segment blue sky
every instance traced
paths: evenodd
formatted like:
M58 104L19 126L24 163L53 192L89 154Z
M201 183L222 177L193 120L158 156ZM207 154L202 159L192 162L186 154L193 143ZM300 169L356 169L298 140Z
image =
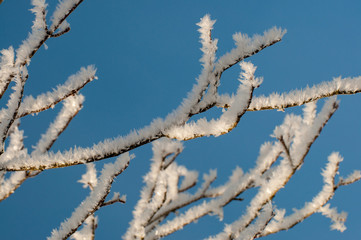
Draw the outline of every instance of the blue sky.
M89 146L104 139L126 134L133 129L141 128L157 117L164 117L181 102L194 83L201 69L199 61L201 54L196 23L206 14L217 20L213 33L214 37L219 39L218 57L233 47L232 33L241 32L251 35L262 32L274 26L284 28L288 31L282 41L249 59L258 67L256 75L265 77L262 86L256 90L255 95L283 92L316 84L340 76L357 76L361 74L361 44L360 16L361 5L360 1L280 1L243 0L219 1L160 1L84 1L68 20L73 30L58 39L51 39L47 42L48 50L42 48L33 58L29 67L30 77L25 89L25 95L37 95L51 89L84 66L95 64L98 78L81 91L86 98L84 108L72 122L53 147L54 151L67 149L73 146ZM85 170L83 165L69 168L49 170L26 182L8 199L0 204L2 215L0 222L1 239L43 239L66 218L88 193L77 181ZM325 166L328 154L337 150L344 158L340 170L341 175L347 175L354 169L361 169L360 150L361 134L359 96L342 96L340 107L311 149L304 166L274 200L276 205L290 210L302 206L305 201L310 201L322 187L321 169ZM300 109L287 109L286 112L270 111L246 113L235 130L225 136L198 139L185 143L185 150L177 161L191 169L196 169L202 173L214 168L218 169L219 183L225 181L232 170L237 165L245 169L252 167L262 143L269 140L274 127L280 124L288 112L300 113ZM101 209L97 214L100 220L96 235L96 239L119 239L126 229L131 218L132 206L136 203L142 183L142 177L148 169L151 156L151 145L146 145L133 152L136 156L126 171L118 178L112 189L128 196L127 205L117 205ZM343 233L329 230L330 220L318 214L290 230L264 239L357 239L361 237L361 208L359 203L361 184L357 183L338 190L331 203L341 211L348 211L347 230ZM5 0L0 6L0 49L13 45L16 49L31 29L32 16L29 1L22 0L14 1ZM243 214L247 202L233 203L225 212L225 220L220 223L216 217L203 219L168 239L200 239L223 229L224 224L235 218L235 213ZM56 106L55 110L24 118L21 126L25 131L27 147L31 148L60 108ZM239 67L235 66L222 76L221 92L232 92L236 91ZM57 1L49 1L49 14L53 9ZM96 164L99 170L107 160ZM216 109L212 114L220 113Z

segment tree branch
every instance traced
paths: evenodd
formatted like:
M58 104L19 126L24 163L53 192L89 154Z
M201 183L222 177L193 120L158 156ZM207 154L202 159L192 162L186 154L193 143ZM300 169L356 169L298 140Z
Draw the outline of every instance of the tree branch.
M59 229L53 230L52 235L47 239L50 240L66 239L72 235L86 219L102 206L105 201L106 196L109 194L111 186L113 182L115 177L122 173L127 167L129 163L130 159L129 154L121 155L113 164L106 164L103 169L102 173L99 180L99 183L85 200L80 204L78 208L74 210L71 217L65 221L60 225Z

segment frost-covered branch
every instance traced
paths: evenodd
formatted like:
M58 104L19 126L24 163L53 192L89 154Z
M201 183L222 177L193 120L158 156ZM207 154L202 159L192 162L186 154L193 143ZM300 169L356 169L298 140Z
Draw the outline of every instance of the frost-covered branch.
M56 30L60 27L65 30L68 26L68 25L65 21L66 26L64 28L64 22L69 15L84 1L82 0L61 0L57 6L51 18L52 24L50 28L50 34L54 34Z
M287 31L280 28L274 27L266 31L265 31L263 35L254 35L251 39L247 34L237 33L233 35L233 38L237 47L233 49L228 53L223 56L217 61L216 70L217 75L221 75L225 70L231 67L241 61L257 53L267 47L271 46L280 41Z
M0 175L1 173L0 184L0 201L1 201L7 198L26 180L30 173L26 172L21 172L23 171L11 173L11 175L7 178L5 178L5 172L1 170ZM19 124L14 124L12 131L10 134L10 140L9 145L5 154L12 155L18 154L22 155L26 155L27 153L26 149L24 149L23 138L24 140L23 131L19 130L18 125Z
M345 178L340 178L338 184L337 182L336 188L340 187L341 186L345 186L353 183L361 179L361 171L357 170L354 171L354 172L347 177Z
M167 116L164 120L158 119L148 126L143 128L124 137L119 137L114 140L107 140L94 146L92 149L88 148L83 149L71 150L62 154L58 154L59 164L45 164L47 157L38 160L42 161L37 163L34 169L61 167L79 164L96 161L115 156L133 149L164 136L164 130L182 128L196 128L200 125L193 123L186 123L190 115L194 114L193 110L189 110L187 115L185 109L194 109L194 107L187 107L192 97L188 97L177 110ZM289 95L273 95L269 98L253 98L250 106L247 110L259 110L271 108L279 109L283 109L290 106L300 105L317 99L323 97L327 97L335 94L358 93L360 78L352 79L336 79L331 83L327 83L313 87L308 90L291 92ZM208 85L208 83L196 85L189 96L196 96L198 91L198 96L202 96L203 91L200 86ZM226 98L228 99L226 104L220 104L223 106L231 106L235 98L231 98L224 97L219 99L222 102ZM63 155L68 155L73 153L72 161L62 162ZM21 168L10 168L10 165L7 170L26 170L26 167ZM196 100L192 106L198 106L201 100ZM51 106L57 101L50 101L47 107ZM27 113L39 111L40 110L28 110ZM184 137L182 139L194 138L194 136ZM104 149L101 153L94 149ZM87 152L89 156L84 156L83 152ZM205 135L210 134L200 130ZM182 121L186 124L182 127ZM180 132L186 132L184 129ZM195 134L197 136L202 134ZM269 103L276 102L273 104ZM301 100L296 100L301 98Z
M304 204L306 205L302 209L294 210L294 213L284 218L285 210L277 210L281 215L271 222L258 237L266 236L267 235L276 233L280 231L289 229L291 228L313 214L319 212L328 217L332 219L333 223L331 226L332 230L333 228L342 232L346 229L344 223L346 219L346 213L338 214L335 209L330 209L329 204L325 205L334 195L339 186L343 186L335 183L335 177L338 172L339 164L343 160L338 153L334 153L329 156L327 165L322 174L324 179L324 185L322 189L318 195L314 197L312 201ZM360 176L359 171L351 175L350 182L354 182L360 180Z
M60 31L57 32L52 34L51 36L52 38L56 38L61 36L70 31L71 30L70 25L65 19L60 26L58 30Z
M238 89L233 106L232 106L226 111L222 115L218 120L212 120L208 122L205 118L200 119L196 122L187 123L179 127L177 126L166 131L167 137L176 138L180 140L187 140L199 137L208 136L212 135L217 136L222 135L227 133L236 127L241 118L248 108L252 98L253 90L261 84L262 80L254 77L254 73L256 69L251 63L242 62L241 67L244 72L242 73L240 78L241 84Z
M96 71L94 66L91 65L85 68L81 68L79 72L75 74L70 76L64 84L59 86L51 92L48 92L40 95L35 98L31 96L25 97L22 103L17 116L19 118L23 117L27 115L40 112L48 109L54 107L58 103L71 96L75 94L87 84L97 78L95 75Z
M224 217L224 208L234 201L247 200L249 205L239 213L239 217L211 239L253 239L288 229L317 212L331 219L331 229L345 230L346 213L339 213L327 203L333 196L338 188L361 180L361 171L356 171L336 182L335 177L342 158L336 153L330 155L328 164L323 172L324 185L320 193L302 208L289 216L285 217L285 210L276 208L273 200L278 191L284 187L304 163L306 156L325 125L339 107L335 95L361 93L361 77L349 78L337 78L330 82L322 83L310 88L265 96L254 97L254 92L264 79L255 77L256 66L243 60L280 41L286 31L275 27L252 37L239 33L233 35L235 47L222 56L217 56L218 40L213 38L212 32L215 22L207 14L198 22L202 55L200 61L203 66L194 86L177 108L162 119L156 119L145 127L114 139L107 139L91 147L83 148L79 147L56 153L50 151L51 147L82 107L84 98L79 92L85 85L95 79L95 67L82 68L63 84L34 98L30 96L24 98L24 86L28 78L27 68L33 56L49 38L56 38L71 30L67 18L84 0L60 0L49 20L46 0L31 0L35 17L29 36L15 51L12 46L1 51L0 68L0 98L8 96L7 105L0 110L0 201L7 198L27 179L37 175L46 169L86 164L87 171L78 181L91 190L89 195L59 227L53 231L49 239L94 239L98 221L95 212L104 207L117 203L125 203L125 197L116 192L112 198L108 198L114 179L126 169L131 159L130 151L153 141L153 157L150 169L144 178L145 186L141 191L140 198L133 212L133 219L123 239L158 239L169 235L207 215L217 215L221 221ZM184 150L181 141L207 136L218 136L229 132L236 127L246 112L270 109L283 109L306 104L302 116L287 114L282 125L275 128L273 135L275 142L262 144L255 167L245 172L239 167L235 168L228 181L217 186L213 186L217 177L216 169L203 176L203 181L199 184L197 171L191 171L176 162L178 155ZM52 108L62 101L64 106L30 154L24 144L24 132L19 129L20 118ZM220 94L218 90L223 72L237 64L241 65L240 84L234 95ZM225 108L219 117L209 120L201 117L195 122L193 116L201 114L214 107ZM105 164L99 178L94 162L118 156L114 163ZM320 113L316 112L316 99L328 98ZM242 194L251 189L257 190L254 196L248 199ZM4 95L10 85L12 92Z
M43 154L48 151L61 134L66 128L70 122L81 109L84 98L82 95L77 95L70 97L64 101L64 105L62 109L53 123L49 127L46 134L42 135L42 137L34 148L34 150L32 153L34 156ZM2 186L0 192L0 202L8 197L26 180L39 174L42 171L21 171L16 173L12 173L6 181L2 181ZM10 143L3 155L3 161L10 161L14 156L23 157L28 156L27 149L24 149L23 140L23 131L19 130L16 124L10 135Z
M207 197L206 193L210 186L216 177L216 172L212 170L209 175L204 175L204 182L200 188L193 195L185 192L196 185L198 174L193 171L188 171L185 167L177 165L172 158L170 165L166 159L172 154L178 155L183 148L182 143L175 141L171 141L167 139L162 139L153 143L153 148L154 156L150 171L144 178L146 185L141 193L141 197L137 204L133 213L134 217L127 232L123 239L141 239L146 238L151 231L170 214L194 202ZM180 182L180 177L184 178Z
M306 88L304 89L291 91L287 93L281 94L274 93L267 97L262 96L253 98L253 100L250 106L249 111L254 111L270 109L283 109L291 107L299 106L309 102L315 101L319 99L339 95L347 95L359 93L361 92L361 77L349 78L344 78L338 77L329 82L325 82L314 86L310 88Z
M95 238L95 231L98 225L98 219L96 216L92 215L90 215L84 222L82 229L77 231L69 237L71 238L69 239L78 240L94 240Z
M313 120L311 124L307 121L302 121L302 118L294 115L287 115L283 124L275 129L273 136L280 140L280 136L289 136L292 143L289 153L293 160L292 164L290 164L290 160L285 156L278 165L269 170L270 172L267 179L258 179L260 188L258 192L248 205L246 213L237 220L227 226L224 231L214 237L216 239L232 239L236 238L254 221L265 204L272 200L278 191L285 186L295 172L300 169L311 146L319 135L325 125L338 107L336 99L330 98L325 104L321 111ZM306 113L307 118L309 118L310 114Z
M32 57L40 47L53 33L49 31L47 23L47 5L45 0L31 0L33 7L31 10L35 16L30 35L15 52L12 46L1 51L0 70L0 99L3 95L12 81L14 82L13 91L10 95L7 104L7 108L0 109L0 128L1 162L11 161L14 158L26 159L30 156L23 144L23 132L18 129L19 118L29 114L42 111L52 107L59 102L75 94L87 83L95 78L95 69L91 66L86 69L82 68L80 72L76 75L71 76L64 86L59 87L52 93L43 94L35 100L30 97L23 101L24 86L28 77L28 72L25 65L30 63ZM34 152L38 154L44 154L49 149L79 110L75 103L71 99L64 102L69 105L64 107L58 118L49 129L40 141ZM24 171L13 173L7 178L4 177L6 172L2 171L1 176L0 202L12 194L26 179L38 175L41 171ZM6 149L4 145L7 138L11 139ZM61 28L60 31L66 32L68 28ZM66 27L65 17L62 21ZM54 31L59 28L55 26Z
M260 156L257 162L257 166L247 174L243 174L243 172L240 168L235 169L228 183L225 184L216 188L210 188L210 186L215 179L217 173L214 171L204 177L204 182L200 188L193 194L178 194L176 199L169 204L169 205L159 209L157 213L152 218L150 227L145 227L146 239L153 239L168 235L182 228L186 225L197 220L202 217L209 214L218 214L222 219L222 208L235 199L239 195L246 190L253 187L257 177L265 173L277 159L280 153L280 146L266 143L261 149ZM199 203L192 207L184 213L175 217L161 225L159 224L171 213L177 211L204 198L213 198L215 199L208 202ZM126 239L132 239L129 234L129 229L125 238Z
M84 99L84 95L75 95L70 97L69 97L63 101L64 106L53 123L49 127L47 131L41 138L37 144L34 148L32 154L37 155L42 154L48 151L61 134L66 128L70 122L77 114L81 110Z
M330 99L319 114L315 115L315 104L306 105L303 118L292 115L286 116L284 124L275 129L274 136L279 141L272 144L268 143L262 146L256 167L245 174L237 168L230 178L229 182L216 188L210 188L210 184L214 181L216 175L205 179L205 184L193 195L178 193L167 206L168 195L175 191L167 190L167 195L159 194L166 188L168 179L162 171L152 172L153 179L160 179L159 184L164 187L162 191L151 191L147 198L141 197L142 207L137 206L134 215L134 219L124 239L136 239L140 238L153 239L166 236L176 231L206 215L216 214L223 218L223 208L245 191L251 188L260 187L259 192L251 201L245 215L226 227L222 233L213 238L218 239L244 239L240 236L256 237L263 231L273 217L272 213L263 218L258 215L266 206L280 189L284 187L295 172L299 170L311 146L319 135L322 129L337 108L337 99ZM183 213L168 219L170 213L178 211L184 207L196 203L199 199L212 198L202 203L198 203L191 207ZM152 208L153 193L158 192L161 201ZM152 183L152 189L157 189L157 182L146 178L147 184ZM280 156L284 156L279 165L273 167L274 163ZM147 211L151 211L149 217L145 217ZM152 164L152 169L161 169L161 167L154 168ZM250 225L256 219L255 225ZM162 146L167 144L161 142ZM287 145L287 150L283 147ZM177 176L173 172L172 176ZM292 164L289 163L292 158Z
M11 171L32 170L39 170L69 166L97 161L107 158L114 157L165 136L167 136L169 130L181 127L194 115L205 111L199 108L200 104L206 103L206 109L213 107L215 103L214 101L208 102L208 100L202 98L206 89L210 86L212 79L215 75L215 70L210 73L213 68L214 55L217 41L210 38L210 32L213 26L214 21L211 21L207 16L202 19L200 26L201 38L203 53L202 60L204 68L196 84L177 109L172 112L164 119L156 119L150 125L131 133L124 137L119 137L113 140L106 140L93 146L92 148L81 148L73 149L60 153L50 153L42 156L35 159L30 157L26 159L15 159L5 165L0 166L0 169ZM248 107L254 88L258 86L260 82L255 79L242 84L249 89L248 97L243 96L245 87L241 87L238 96L242 99L248 99L245 101L239 101L239 105L235 106L232 110L223 115L222 123L226 123L227 131L233 129L243 114L245 106ZM247 51L238 51L240 55L237 59L242 59L256 53L270 44L272 35L278 42L283 35L282 31L274 30L280 34L275 34L271 31L272 34L266 34L265 37L258 37L248 42L238 44L248 44ZM233 57L234 53L228 56ZM27 164L24 164L25 160Z
M32 26L32 31L16 51L16 59L15 64L17 67L21 67L25 65L30 63L30 60L41 46L42 46L49 37L47 24L46 21L46 16L47 12L46 9L47 5L44 0L32 0L31 2L34 7L30 10L35 14L35 19Z
M273 208L271 203L270 202L266 204L262 210L254 223L248 226L236 239L243 240L252 240L259 236L259 233L263 231L264 229L275 215L274 214Z
M8 134L8 132L15 120L21 103L21 100L23 96L24 87L25 83L28 78L28 73L26 67L23 67L19 69L18 70L15 77L15 85L13 88L13 93L11 94L7 103L7 108L1 110L0 120L0 156L4 151L4 144Z
M15 59L14 51L11 45L8 50L1 50L2 60L0 64L0 98L1 98L12 80L16 75L13 69L16 68L20 68L30 63L30 60L42 45L51 37L57 37L71 30L66 20L66 19L79 5L82 1L62 1L58 4L57 9L54 13L52 18L54 22L49 30L46 19L47 11L47 5L45 0L32 0L31 2L34 7L31 10L35 16L32 27L32 31L19 47L16 51L16 59ZM60 28L60 32L55 34L55 31Z
M81 224L83 225L82 229L78 230L71 235L71 239L79 240L90 239L95 239L95 231L97 227L98 217L94 215L95 211ZM82 175L82 178L78 182L82 183L84 188L89 187L92 193L98 184L98 180L95 165L96 164L90 163L86 165L87 169L86 173ZM115 192L113 198L107 201L100 202L96 211L103 207L111 205L117 203L125 203L126 199L126 195L120 196L120 193ZM109 192L103 197L105 199Z
M110 189L115 177L122 173L127 167L131 158L128 154L124 154L117 158L117 159L114 163L106 164L103 169L100 177L96 186L87 198L75 209L70 218L66 220L62 223L58 229L53 230L52 235L48 239L52 239L56 240L61 239L66 239L74 233L85 220L97 210L101 207L110 191Z
M214 78L213 71L216 57L217 45L218 41L217 39L213 40L211 34L211 32L216 21L211 19L209 15L205 15L197 25L201 28L198 30L200 33L200 43L202 44L201 51L204 53L200 61L203 67L202 71L199 77L199 81L204 83L202 91L200 91L200 95L197 98L199 103L208 87L212 88L214 85ZM207 91L212 91L211 89Z
M120 196L120 193L116 192L115 191L113 196L112 199L109 200L105 202L100 206L102 207L109 206L116 203L124 203L122 204L126 203L126 195L124 195Z
M264 36L256 35L251 38L248 37L248 35L239 33L233 35L233 38L236 44L236 48L232 49L229 53L224 54L217 62L215 66L214 70L212 74L212 79L214 80L210 86L210 90L208 90L206 95L202 100L196 107L193 112L202 112L206 111L214 106L218 103L219 94L217 92L218 87L220 84L220 80L223 73L225 71L241 61L254 55L266 48L275 44L280 41L286 32L287 31L275 27L264 32Z
M11 80L15 75L15 68L14 70L15 62L15 55L14 50L12 46L11 45L8 49L4 49L0 51L1 56L0 65L0 100L8 87L11 81Z
M27 39L23 41L23 43L16 51L17 58L16 61L16 66L23 66L30 63L30 60L42 45L50 38L54 35L56 30L60 27L65 20L79 5L83 1L69 0L65 0L59 2L53 15L51 18L53 23L50 28L48 26L46 22L46 9L47 5L44 0L33 0L32 3L35 7L31 10L35 13L35 18L32 30ZM62 28L60 32L64 32Z
M361 77L349 78L344 78L338 77L329 82L325 82L303 89L299 90L295 90L281 94L277 93L273 93L268 96L254 96L250 105L247 111L252 111L269 110L274 109L283 110L290 107L300 106L310 102L316 101L323 98L326 98L338 95L349 95L356 94L361 92ZM222 95L218 98L217 106L227 108L232 105L234 101L234 97L230 97L230 96L226 94Z

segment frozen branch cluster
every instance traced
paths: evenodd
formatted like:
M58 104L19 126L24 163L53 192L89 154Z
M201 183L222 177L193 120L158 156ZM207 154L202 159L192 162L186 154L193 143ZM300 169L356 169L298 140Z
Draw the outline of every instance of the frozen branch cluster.
M322 174L325 183L319 193L302 207L287 215L285 210L277 207L273 200L280 189L284 187L295 173L300 170L311 147L339 105L335 95L344 94L355 94L361 92L361 77L343 79L339 78L315 86L280 94L273 93L268 96L254 96L256 89L262 84L263 78L256 76L256 66L244 60L281 40L286 31L276 27L252 37L239 33L232 35L236 46L223 56L216 56L218 39L213 39L211 33L215 23L207 14L198 22L202 55L201 60L202 70L192 89L180 105L163 119L156 119L147 126L114 139L107 139L88 148L75 148L55 153L50 148L82 108L85 97L78 92L87 84L97 78L95 67L89 66L80 70L54 89L35 97L25 96L24 87L29 77L27 69L33 56L49 39L58 37L70 31L70 26L66 19L78 7L82 0L61 0L49 18L46 0L32 0L32 11L35 16L30 34L16 50L11 46L0 51L0 99L9 90L7 102L0 110L0 201L9 197L23 182L47 169L86 164L87 170L78 182L90 190L89 195L59 227L53 231L48 239L94 239L98 219L95 213L103 207L118 203L125 203L126 197L114 192L113 198L108 198L114 179L125 170L134 156L128 152L153 141L153 156L150 169L144 178L145 185L140 194L140 198L133 211L133 217L123 239L158 239L169 235L207 215L217 215L222 221L224 209L231 201L240 201L243 193L251 189L257 190L246 209L239 214L239 218L226 225L223 230L208 239L254 239L288 229L315 213L320 213L332 220L331 228L341 231L345 230L346 213L340 213L328 203L338 188L359 181L361 173L357 170L345 178L335 179L342 158L339 153L332 153ZM268 109L282 109L304 105L302 116L287 114L282 125L275 128L273 134L274 142L268 142L261 146L259 155L254 167L246 172L237 166L226 183L214 186L217 175L216 170L210 170L199 183L198 173L178 164L176 158L183 150L182 141L208 136L218 136L226 134L236 127L243 115L250 111L258 111ZM24 132L21 128L21 117L49 110L61 102L63 107L32 150L23 145ZM238 88L234 94L220 94L218 90L223 72L239 63L241 70ZM212 119L201 117L194 121L192 117L203 113L214 107L224 108L219 117ZM113 163L105 164L99 177L94 162L117 156ZM317 114L316 101L322 98L327 98L322 109Z

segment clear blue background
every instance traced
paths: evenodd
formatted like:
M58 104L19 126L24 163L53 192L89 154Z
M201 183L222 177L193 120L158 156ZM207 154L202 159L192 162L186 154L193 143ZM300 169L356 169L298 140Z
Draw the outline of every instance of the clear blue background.
M61 83L82 66L93 64L97 67L99 80L92 82L81 91L86 97L84 108L72 122L53 147L54 151L67 149L73 146L89 146L104 139L126 134L131 130L147 125L153 118L165 116L180 103L192 86L201 69L199 62L201 55L196 23L208 12L217 21L212 35L219 40L218 57L233 47L232 34L240 31L249 35L260 33L274 26L285 28L288 32L281 42L263 51L250 59L258 68L256 74L264 77L264 82L255 95L286 91L313 85L340 76L357 76L361 74L361 13L361 3L355 0L343 1L285 1L238 0L222 1L211 0L187 1L129 1L84 1L68 20L73 30L58 39L51 39L47 42L48 50L41 48L33 58L29 67L30 77L25 89L25 95L36 95L49 90ZM0 239L45 239L79 204L88 193L77 181L85 170L84 165L69 168L49 170L26 182L11 196L0 204ZM355 169L361 169L360 155L361 125L360 96L342 96L340 107L311 149L304 166L274 200L277 206L289 210L301 207L305 201L310 201L322 187L321 169L325 166L327 156L333 151L339 151L345 159L340 168L341 175L345 176ZM253 166L261 144L269 139L274 127L280 124L287 113L294 112L300 113L300 109L287 109L285 113L274 111L252 112L246 114L236 129L225 136L198 139L185 143L185 149L178 162L203 173L217 167L219 179L215 184L224 182L235 166L240 166L245 170ZM131 211L138 198L143 176L148 169L151 156L151 144L133 151L136 157L125 172L117 179L112 189L128 196L127 203L104 208L96 213L99 217L99 226L96 232L96 239L119 239L125 231L131 218ZM361 227L360 182L338 190L331 204L349 213L346 224L348 228L344 233L329 230L330 220L316 214L290 230L264 239L361 239ZM15 1L5 0L0 6L0 48L17 47L30 31L33 16L29 10L31 1L19 0ZM253 194L246 194L244 202L231 203L225 211L225 219L220 223L216 217L207 217L173 235L168 239L200 239L219 232L228 223L244 212L248 200ZM60 105L53 110L24 118L21 126L25 131L27 147L31 149L60 109ZM236 90L239 67L235 67L222 76L221 92L232 92ZM49 17L58 1L49 1ZM96 164L98 169L109 159ZM219 114L220 110L212 110L212 114Z

